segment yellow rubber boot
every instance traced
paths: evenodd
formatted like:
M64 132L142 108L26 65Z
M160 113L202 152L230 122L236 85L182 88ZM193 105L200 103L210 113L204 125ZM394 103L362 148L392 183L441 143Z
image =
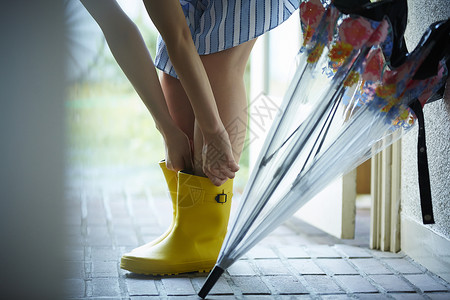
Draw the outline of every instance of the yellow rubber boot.
M208 178L192 175L182 172L178 172L178 199L177 203L178 209L174 227L167 237L154 246L146 248L137 248L121 257L121 268L140 274L153 275L169 275L187 272L209 272L216 262L227 228L231 205L233 181L229 180L219 187L213 185Z
M153 246L157 244L167 237L173 228L175 222L177 211L177 194L178 176L177 172L171 170L166 167L165 160L161 160L159 164L165 178L168 188L173 208L173 213L171 225L169 227L163 234L154 240L137 248L131 251L145 251L145 249Z
M173 210L172 217L172 221L169 227L164 234L155 240L150 243L157 244L168 235L174 226L177 213L177 199L178 177L178 172L168 169L166 165L165 160L159 161L159 165L163 173L168 188Z

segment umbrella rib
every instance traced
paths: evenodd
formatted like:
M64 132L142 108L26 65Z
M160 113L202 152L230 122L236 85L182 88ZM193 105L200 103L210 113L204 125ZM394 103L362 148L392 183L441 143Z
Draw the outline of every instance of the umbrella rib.
M323 125L322 126L320 131L310 151L300 172L301 173L304 169L309 161L314 150L319 140L321 140L319 145L314 156L315 157L316 157L321 147L322 146L327 134L333 118L338 107L339 97L341 95L344 93L344 89L342 87L333 95L332 102L334 98L335 99L332 107ZM322 136L322 133L327 124L328 122L328 125L326 129L324 134ZM330 115L331 117L332 115L331 120L330 119Z
M289 97L290 99L278 121L278 124L274 124L271 126L275 127L273 126L279 127L281 123L282 123L287 112L290 112L289 108L293 100L291 96L295 94L295 92L299 87L299 86L307 68L304 68L301 75L297 82L295 87L292 92L292 93ZM261 165L264 166L266 165L268 161L270 161L273 157L288 141L296 132L301 126L301 123L289 136L273 153L268 156L264 155L261 161ZM273 139L275 136L275 131L270 138L270 142L267 143L269 144L267 148L268 151L270 147L270 145L273 141Z

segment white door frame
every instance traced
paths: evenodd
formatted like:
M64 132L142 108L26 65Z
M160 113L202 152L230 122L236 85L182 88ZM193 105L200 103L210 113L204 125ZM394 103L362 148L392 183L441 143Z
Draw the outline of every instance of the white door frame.
M400 251L400 214L401 168L401 139L376 155L372 158L371 179L371 196L372 200L371 209L370 242L370 248L385 251L397 252Z

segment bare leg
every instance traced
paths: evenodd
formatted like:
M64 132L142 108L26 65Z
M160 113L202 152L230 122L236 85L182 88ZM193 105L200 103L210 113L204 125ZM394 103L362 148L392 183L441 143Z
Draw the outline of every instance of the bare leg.
M194 139L194 125L195 117L191 105L187 96L179 80L163 72L161 80L161 84L163 91L168 107L170 114L178 126L188 137L192 142Z
M236 161L240 161L239 160L244 144L247 123L246 100L246 93L243 78L246 65L252 48L256 39L217 53L206 55L202 55L201 58L209 78L215 98L221 119L228 132ZM195 118L189 100L184 91L179 80L174 78L167 74L163 74L162 81L162 86L171 116L179 127L187 134L189 138L194 140L194 170L196 175L203 175L201 153L203 143L200 128L194 124Z
M252 48L256 39L217 53L201 56L202 61L209 78L215 98L221 119L229 135L232 146L235 159L238 163L244 144L247 122L247 108L246 93L243 78L246 65ZM196 175L203 175L201 153L203 141L201 132L198 126L194 127L194 170Z

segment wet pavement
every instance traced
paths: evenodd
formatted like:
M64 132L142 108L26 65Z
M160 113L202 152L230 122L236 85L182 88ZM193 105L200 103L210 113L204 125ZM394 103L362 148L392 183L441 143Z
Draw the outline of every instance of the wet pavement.
M199 299L197 294L208 274L202 273L192 273L166 277L143 276L134 274L119 268L120 257L124 253L159 236L169 226L172 214L170 201L164 189L163 179L156 163L153 168L133 168L73 169L68 170L66 213L67 248L65 290L68 299ZM450 299L450 284L432 273L400 252L396 254L370 250L368 232L369 210L360 209L357 213L356 236L355 240L339 240L295 218L290 219L273 232L227 270L209 294L208 299L390 299ZM238 192L233 203L240 201Z

